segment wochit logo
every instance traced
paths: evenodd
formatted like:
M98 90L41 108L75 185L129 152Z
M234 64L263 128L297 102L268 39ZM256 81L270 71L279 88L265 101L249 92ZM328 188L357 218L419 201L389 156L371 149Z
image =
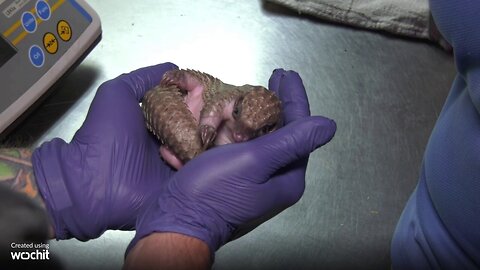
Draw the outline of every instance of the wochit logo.
M12 249L22 249L10 252L12 260L49 260L49 254L50 256L49 248L49 244L39 243L24 243L20 244L16 243L12 243L11 246Z

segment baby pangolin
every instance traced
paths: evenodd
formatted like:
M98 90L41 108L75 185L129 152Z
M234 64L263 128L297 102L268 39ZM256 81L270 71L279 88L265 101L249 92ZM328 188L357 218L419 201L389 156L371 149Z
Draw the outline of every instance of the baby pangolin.
M238 86L227 84L208 74L188 69L184 70L175 69L165 73L159 85L148 91L143 98L142 106L148 129L154 133L161 142L160 152L163 158L169 162L173 158L184 164L213 145L221 145L236 142L246 141L273 131L279 127L281 120L281 102L275 94L261 86L244 85Z

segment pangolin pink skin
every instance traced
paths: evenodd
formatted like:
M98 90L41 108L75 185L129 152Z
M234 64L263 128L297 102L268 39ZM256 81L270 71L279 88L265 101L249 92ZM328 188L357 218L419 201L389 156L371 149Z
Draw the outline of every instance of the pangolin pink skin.
M249 85L237 86L226 84L211 75L197 71L188 70L172 70L165 73L159 85L146 93L142 105L148 129L152 131L162 143L160 150L161 157L174 168L179 169L187 162L213 145L220 145L246 141L273 131L279 127L281 120L281 103L274 93L261 86L253 86Z

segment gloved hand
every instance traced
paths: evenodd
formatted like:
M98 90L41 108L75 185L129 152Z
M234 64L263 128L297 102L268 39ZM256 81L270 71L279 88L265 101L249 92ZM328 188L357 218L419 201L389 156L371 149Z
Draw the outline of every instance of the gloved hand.
M142 238L154 232L175 232L200 239L208 245L212 254L230 239L237 228L266 215L286 208L298 201L304 192L305 182L305 174L308 156L312 151L330 141L336 130L335 121L322 117L310 117L308 101L302 82L297 73L280 70L275 70L269 82L269 88L277 93L282 101L285 126L272 133L247 142L220 146L203 153L188 163L171 178L168 184L163 187L156 200L139 216L136 227L137 233L127 252Z
M84 123L69 144L59 138L43 144L34 152L32 159L37 183L45 202L58 239L76 238L80 240L86 240L98 237L107 229L116 229L129 230L134 228L137 212L174 172L161 160L158 153L159 145L157 141L145 127L144 119L139 103L147 90L158 84L165 72L176 67L173 63L166 63L155 66L140 69L129 74L124 74L101 85L96 94Z

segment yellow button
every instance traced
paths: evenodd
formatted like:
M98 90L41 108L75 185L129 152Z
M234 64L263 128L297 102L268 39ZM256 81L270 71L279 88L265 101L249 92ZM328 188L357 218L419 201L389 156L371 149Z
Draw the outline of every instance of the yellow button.
M44 35L43 40L44 48L45 48L47 52L51 54L55 54L58 50L58 42L54 34L48 32Z
M64 20L60 20L57 25L57 32L61 40L62 39L64 41L68 41L71 39L72 35L72 30L68 22Z

